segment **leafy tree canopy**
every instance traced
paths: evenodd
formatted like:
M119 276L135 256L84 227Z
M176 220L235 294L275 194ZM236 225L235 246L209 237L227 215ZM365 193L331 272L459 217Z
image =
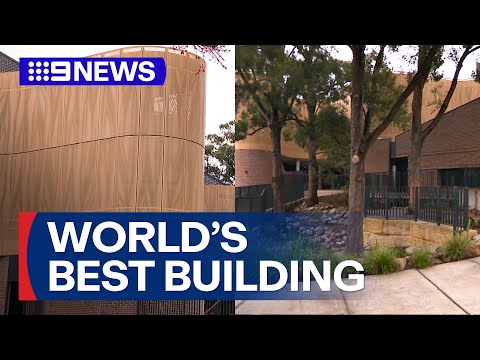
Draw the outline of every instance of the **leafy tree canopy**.
M231 121L219 126L220 130L220 134L210 134L206 136L205 155L205 173L209 175L216 180L223 184L232 185L234 184L235 174L235 148L234 144L235 138L235 121Z

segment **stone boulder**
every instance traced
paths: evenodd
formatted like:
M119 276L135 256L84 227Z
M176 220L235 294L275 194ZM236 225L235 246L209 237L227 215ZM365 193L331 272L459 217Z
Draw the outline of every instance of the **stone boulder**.
M407 259L403 258L396 258L395 260L399 265L399 271L403 271L406 268L407 264Z

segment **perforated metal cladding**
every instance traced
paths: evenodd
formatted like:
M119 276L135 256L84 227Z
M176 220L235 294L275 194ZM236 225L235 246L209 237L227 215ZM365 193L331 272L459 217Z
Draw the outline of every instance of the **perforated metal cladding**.
M18 72L0 74L0 256L18 254L17 241L18 232L17 213L23 211L204 211L203 153L205 118L205 73L197 71L204 65L204 61L192 54L172 51L159 47L133 47L95 55L91 57L164 57L167 65L167 78L165 86L93 87L52 86L46 87L18 87ZM36 308L33 303L26 305L26 313L60 314L203 314L203 301L46 301ZM0 311L2 304L2 295L0 291ZM6 285L0 280L0 287Z
M235 212L235 186L213 185L205 185L205 212Z
M17 245L17 213L24 211L204 211L203 160L205 105L205 73L198 70L205 64L203 60L192 54L159 47L133 47L91 56L110 57L164 57L167 65L166 86L79 86L19 87L18 72L0 74L0 202L0 256L7 249L9 254L15 254Z

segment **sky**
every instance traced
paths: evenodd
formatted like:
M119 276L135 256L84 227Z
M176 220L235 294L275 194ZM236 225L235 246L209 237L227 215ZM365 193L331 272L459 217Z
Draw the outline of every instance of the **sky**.
M387 59L390 63L394 72L407 72L411 69L402 58L402 56L411 54L414 49L407 46L401 46L398 53L387 53ZM465 61L461 71L459 75L459 79L462 80L472 79L472 71L474 71L476 67L476 61L480 61L480 49L474 53L468 56ZM335 47L338 51L334 56L342 60L348 61L352 61L352 53L350 49L347 45L336 45ZM449 79L453 78L455 70L455 63L451 60L447 59L439 70L444 74L444 78ZM368 48L371 49L373 46L369 44ZM453 45L447 45L447 47L451 47Z
M218 126L223 123L233 120L235 116L234 104L235 70L235 45L228 45L230 51L224 55L226 69L211 60L207 59L206 79L206 134L215 133L219 132ZM139 46L137 45L0 45L0 51L18 61L20 57L82 57L130 46Z

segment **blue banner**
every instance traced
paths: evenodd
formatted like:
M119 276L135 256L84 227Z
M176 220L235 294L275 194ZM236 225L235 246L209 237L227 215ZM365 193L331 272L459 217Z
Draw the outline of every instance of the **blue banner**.
M164 58L20 58L19 71L20 80L20 85L46 85L50 86L59 85L75 85L79 86L92 85L100 86L111 85L120 85L124 86L133 85L150 85L159 86L164 85L166 77L166 66Z
M335 262L325 253L299 224L317 224L316 215L260 213L19 213L19 287L21 300L197 300L296 299L323 298L332 298L334 287L346 291L357 291L363 288L363 268L354 260Z

